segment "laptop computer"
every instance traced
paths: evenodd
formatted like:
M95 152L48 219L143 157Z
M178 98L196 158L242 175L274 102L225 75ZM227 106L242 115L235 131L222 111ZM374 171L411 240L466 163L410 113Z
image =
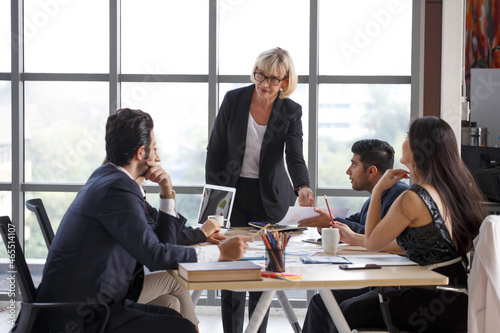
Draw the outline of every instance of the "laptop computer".
M236 189L234 188L215 185L210 184L206 184L203 189L203 193L198 216L198 223L203 224L207 219L209 215L222 215L226 219L230 221L235 195Z

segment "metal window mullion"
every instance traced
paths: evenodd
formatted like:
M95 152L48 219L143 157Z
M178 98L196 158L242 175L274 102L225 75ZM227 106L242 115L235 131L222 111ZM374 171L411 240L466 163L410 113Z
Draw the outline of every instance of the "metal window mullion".
M121 71L121 0L111 0L110 3L110 51L109 96L109 114L114 114L121 106L121 84L119 80L119 76Z
M334 75L320 75L319 78L319 83L338 84L411 84L411 76L385 76L381 75L367 76L362 76L348 75L344 76Z
M167 74L119 74L119 81L122 82L172 82L176 83L181 82L206 83L208 80L208 75L201 75Z
M11 192L12 190L12 183L8 182L9 183L5 182L1 182L3 183L0 183L0 191L7 191Z
M24 181L24 84L21 78L22 73L24 70L24 48L23 9L24 1L20 0L11 0L11 91L12 141L11 145L12 155L12 186L11 190L12 200L12 220L16 228L17 235L20 241L22 248L24 248L24 194L22 191L22 185Z
M108 74L76 73L21 73L21 81L82 81L91 81L93 82L97 81L106 82L110 79Z
M369 197L369 193L365 191L356 191L351 188L330 187L328 188L318 188L316 192L316 194L318 197L326 195L328 196L337 197Z
M319 36L319 0L310 0L310 26L309 75L309 131L308 154L308 169L310 177L310 186L313 192L316 193L318 186L318 161L317 142L318 102L318 87L319 81L318 64L319 54L318 56Z
M208 84L208 139L210 136L211 130L215 121L215 118L217 114L219 97L218 94L219 89L218 84L218 32L218 14L219 0L210 0L209 3L209 43L209 53Z

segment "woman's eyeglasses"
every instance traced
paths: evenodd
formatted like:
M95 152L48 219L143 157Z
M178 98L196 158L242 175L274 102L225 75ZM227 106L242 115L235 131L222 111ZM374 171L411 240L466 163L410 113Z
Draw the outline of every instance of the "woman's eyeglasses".
M269 84L273 86L278 86L280 82L286 79L285 77L283 80L281 80L275 77L269 77L265 76L262 72L254 72L254 79L259 82L262 82L266 80L267 79Z

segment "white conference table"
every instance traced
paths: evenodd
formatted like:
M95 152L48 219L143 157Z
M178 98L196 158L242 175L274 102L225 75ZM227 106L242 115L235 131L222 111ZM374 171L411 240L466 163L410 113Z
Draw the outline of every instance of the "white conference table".
M223 289L237 291L264 291L246 329L246 333L256 332L277 291L282 291L295 289L304 290L319 290L322 297L336 326L341 333L347 333L351 331L330 289L354 289L368 287L447 285L448 277L419 266L385 266L380 269L358 270L345 271L339 269L339 265L325 264L294 264L286 267L286 272L302 274L302 280L287 281L270 278L264 278L260 281L188 282L179 276L177 270L169 270L170 274L187 290L218 290ZM339 247L338 255L370 253L360 247ZM298 242L304 238L312 238L310 229L307 233L293 235L289 243ZM242 228L232 234L248 234L248 228Z

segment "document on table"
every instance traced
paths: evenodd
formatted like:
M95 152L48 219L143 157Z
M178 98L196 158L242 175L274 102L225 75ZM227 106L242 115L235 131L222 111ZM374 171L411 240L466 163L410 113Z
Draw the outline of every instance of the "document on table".
M376 264L382 266L397 266L414 265L418 265L406 257L394 254L384 254L382 255L376 254L372 255L343 255L344 258L350 261L354 264Z
M290 206L285 216L277 225L297 225L299 221L309 218L319 216L320 214L314 211L314 207L300 207ZM347 215L349 208L332 208L332 214L336 217L344 219Z
M244 258L238 259L241 260L265 260L265 251L253 250L247 250L243 257Z
M305 264L351 264L351 262L343 256L303 256L302 258L301 256L301 261Z

